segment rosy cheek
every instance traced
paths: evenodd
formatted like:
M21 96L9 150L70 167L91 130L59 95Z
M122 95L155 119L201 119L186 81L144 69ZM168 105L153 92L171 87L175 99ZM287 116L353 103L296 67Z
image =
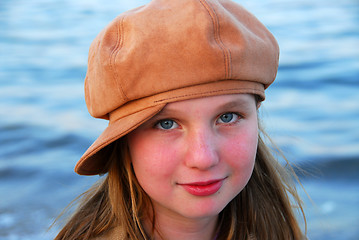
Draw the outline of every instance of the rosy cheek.
M155 199L160 198L169 194L173 185L172 177L176 167L174 159L175 157L172 148L165 147L157 142L142 142L142 145L134 145L132 149L133 153L133 165L136 176L141 186L144 190L150 197Z
M237 171L241 173L242 176L246 176L250 175L253 169L257 148L257 135L256 131L252 132L242 132L228 141L225 145L223 153L225 158L228 159L233 171Z
M144 137L140 138L132 139L135 140L129 143L133 144L130 146L133 165L135 170L136 175L140 178L146 178L151 177L151 179L155 179L171 175L172 170L174 167L175 151L166 143L158 141L146 141Z

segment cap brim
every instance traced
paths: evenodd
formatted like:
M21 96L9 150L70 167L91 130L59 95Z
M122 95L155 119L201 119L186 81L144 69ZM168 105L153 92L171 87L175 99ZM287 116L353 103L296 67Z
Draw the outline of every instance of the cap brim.
M151 118L163 109L166 104L160 104L140 111L124 117L110 123L108 126L92 145L90 146L77 163L75 167L75 172L81 175L95 175L105 173L108 171L105 168L108 157L106 154L106 150L112 143L133 130Z

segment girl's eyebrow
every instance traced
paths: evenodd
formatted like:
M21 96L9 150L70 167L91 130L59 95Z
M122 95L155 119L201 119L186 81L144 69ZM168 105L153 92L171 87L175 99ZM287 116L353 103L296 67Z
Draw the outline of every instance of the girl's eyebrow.
M215 111L220 111L224 109L227 109L240 108L244 110L249 108L250 102L244 99L236 99L222 104L215 107ZM169 116L177 114L181 114L184 111L186 111L186 109L181 110L183 109L171 108L170 104L166 106L154 117L159 118Z
M239 107L248 106L248 102L244 101L246 100L239 99L237 100L231 101L227 103L221 104L223 105L218 106L218 109L224 109L222 108L228 109L236 107Z
M246 110L250 109L250 102L246 100L242 99L237 99L232 101L231 101L218 106L217 108L216 106L216 110L221 111L219 110L225 109L232 110L230 109L242 110Z

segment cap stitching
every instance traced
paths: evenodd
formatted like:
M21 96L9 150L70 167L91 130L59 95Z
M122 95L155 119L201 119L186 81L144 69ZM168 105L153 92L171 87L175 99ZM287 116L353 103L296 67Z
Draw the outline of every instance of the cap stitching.
M213 91L209 91L200 93L187 94L173 97L167 98L162 99L154 101L154 103L158 103L169 100L181 98L191 96L195 96L206 95L210 93L223 92L238 90L252 90L254 92L261 92L263 91L253 88L233 88L231 89L226 89Z
M117 72L114 67L115 61L120 49L122 48L123 44L123 32L124 34L123 27L123 23L125 16L123 16L119 24L118 23L119 27L117 27L117 38L116 45L111 54L111 62L110 67L111 65L111 71L114 72L115 77L114 81L116 81L117 78L118 80L118 76ZM118 83L119 88L123 96L124 100L128 101L128 98L125 93L122 87L121 83Z
M231 54L230 49L226 48L225 45L222 40L220 35L221 31L221 26L219 22L219 18L216 12L215 8L212 7L213 12L216 17L218 29L218 38L223 48L222 48L224 52L226 59L226 70L227 70L226 74L226 79L230 79L232 75L231 62ZM211 3L208 3L208 5L211 5Z
M214 38L216 42L222 51L222 52L224 59L225 75L225 79L229 79L231 75L230 62L230 52L225 47L220 37L220 26L218 18L218 16L215 11L213 7L205 0L199 0L206 10L212 20L214 32L213 30L214 36ZM210 9L211 11L212 9L212 15L211 13Z

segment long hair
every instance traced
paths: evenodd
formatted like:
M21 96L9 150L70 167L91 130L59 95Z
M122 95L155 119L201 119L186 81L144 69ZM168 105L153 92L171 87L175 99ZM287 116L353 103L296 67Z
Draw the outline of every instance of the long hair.
M296 217L295 208L299 210L305 220L301 202L292 179L297 177L291 167L287 168L280 165L262 139L260 130L256 158L253 173L247 185L224 209L219 215L218 240L270 240L274 239L281 240L294 240L305 239ZM108 174L83 195L77 210L54 240L86 240L105 232L115 226L120 225L128 239L135 240L148 240L155 230L155 214L151 214L152 218L152 232L146 234L142 225L142 221L153 208L150 198L143 190L139 184L134 174L127 144L125 138L118 140L111 146L112 154L107 164Z

